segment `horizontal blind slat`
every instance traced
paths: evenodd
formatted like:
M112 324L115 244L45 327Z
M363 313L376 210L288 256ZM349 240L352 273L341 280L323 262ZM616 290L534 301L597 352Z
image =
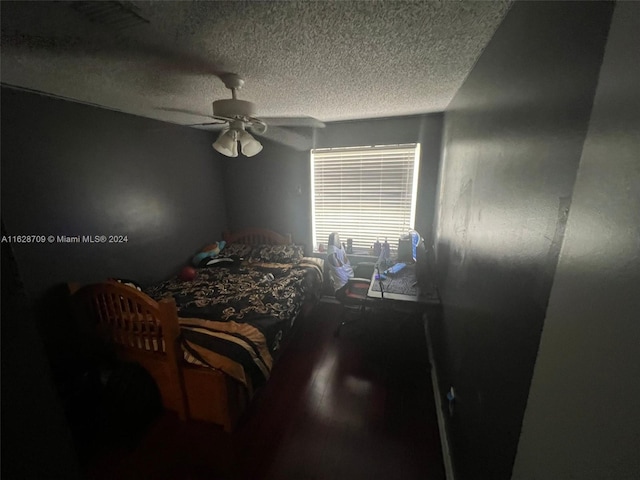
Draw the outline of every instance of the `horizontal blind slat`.
M392 145L316 149L311 151L313 186L314 244L326 243L330 232L338 231L343 239L352 238L355 248L367 248L378 238L387 238L395 246L399 237L413 227L411 223L415 208L416 171L420 146L416 144Z

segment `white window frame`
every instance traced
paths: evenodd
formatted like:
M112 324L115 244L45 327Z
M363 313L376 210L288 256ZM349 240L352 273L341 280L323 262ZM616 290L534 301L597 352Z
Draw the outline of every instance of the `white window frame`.
M398 238L414 228L416 210L420 157L420 143L312 149L310 156L311 184L312 236L314 251L319 251L319 245L327 246L328 234L337 230L343 243L352 237L354 253L367 254L375 241L384 242L386 238L394 250L397 246Z

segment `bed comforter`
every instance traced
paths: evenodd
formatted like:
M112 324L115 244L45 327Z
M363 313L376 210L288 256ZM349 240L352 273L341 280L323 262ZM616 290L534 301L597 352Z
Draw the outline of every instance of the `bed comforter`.
M268 263L263 262L251 263L245 262L230 266L218 266L199 269L196 278L190 282L174 278L145 289L145 293L157 300L171 295L176 301L181 327L183 348L187 362L211 367L221 370L247 386L250 392L265 383L269 377L274 360L280 352L282 343L287 337L296 318L302 310L303 303L320 295L322 283L322 261L314 258L305 258L296 264Z

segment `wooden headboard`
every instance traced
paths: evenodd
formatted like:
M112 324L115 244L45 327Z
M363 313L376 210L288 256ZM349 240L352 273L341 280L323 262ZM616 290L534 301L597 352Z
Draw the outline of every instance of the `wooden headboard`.
M258 228L247 228L232 232L227 231L223 232L223 239L228 243L242 243L252 245L270 244L273 245L288 245L293 244L291 234L285 234L283 235L268 229Z

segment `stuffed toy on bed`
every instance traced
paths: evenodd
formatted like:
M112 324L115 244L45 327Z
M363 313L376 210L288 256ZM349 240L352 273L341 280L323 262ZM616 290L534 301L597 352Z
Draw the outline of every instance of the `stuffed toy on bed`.
M218 241L204 247L199 253L194 256L192 260L192 264L196 267L201 267L203 263L206 263L206 261L216 257L224 247L227 243L224 241Z

